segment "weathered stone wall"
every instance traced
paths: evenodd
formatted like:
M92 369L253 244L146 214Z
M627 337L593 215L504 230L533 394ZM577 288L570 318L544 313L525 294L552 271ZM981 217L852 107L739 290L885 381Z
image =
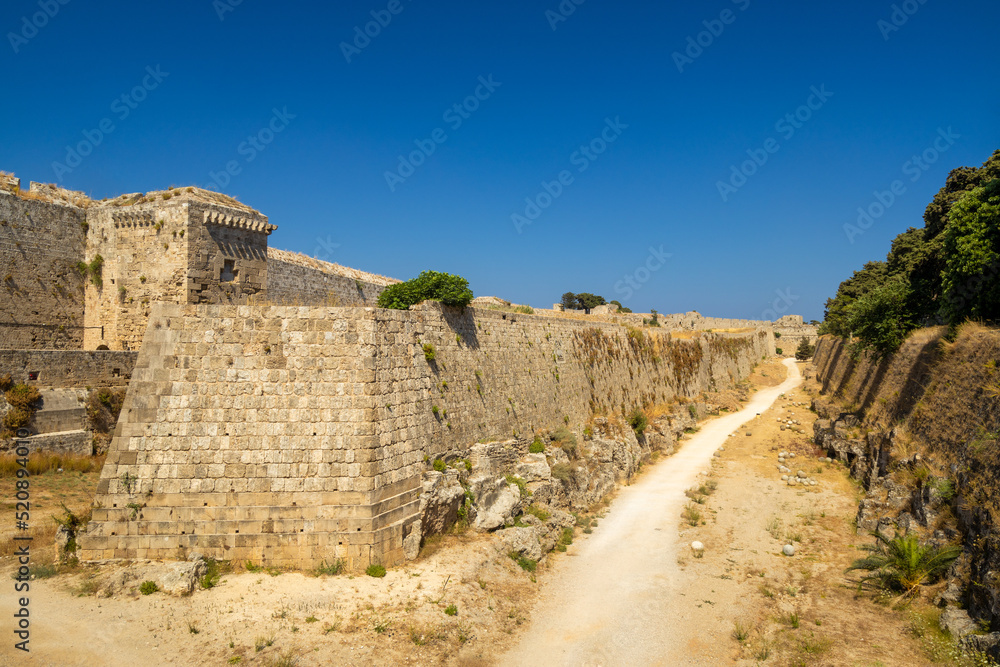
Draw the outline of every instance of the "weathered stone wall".
M20 197L7 191L0 191L0 324L0 348L9 349L27 348L38 349L44 348L77 349L82 346L84 330L84 279L75 267L83 257L86 213L83 209Z
M818 327L804 323L802 316L796 315L787 315L774 322L774 331L778 339L776 343L777 347L782 349L782 354L787 357L794 356L803 339L810 345L816 345L818 338Z
M188 247L188 209L186 204L160 201L121 207L92 208L88 219L91 224L85 261L91 261L98 253L104 260L102 285L87 285L87 332L84 346L90 350L102 346L116 350L136 350L142 341L151 306L156 301L179 301L185 297Z
M187 297L180 302L193 303L235 304L246 303L255 298L263 299L266 294L268 278L267 253L267 238L275 227L269 224L267 217L256 212L225 207L216 204L190 203L190 223L188 227L189 250L187 258Z
M592 411L618 410L726 386L744 377L756 362L773 351L773 338L764 330L743 336L707 335L681 342L618 327L470 309L458 310L431 303L409 312L364 308L261 306L157 306L153 313L99 487L90 532L80 539L83 559L183 557L189 549L214 557L305 567L342 557L353 567L402 561L404 539L418 529L420 477L429 460L448 451L467 450L475 440L586 421ZM435 359L429 362L423 345L433 345Z
M284 305L374 306L385 286L395 281L386 278L313 259L297 253L268 248L268 302Z
M0 350L0 375L10 372L14 381L39 386L58 388L109 387L127 387L138 355L137 352L68 350ZM36 374L33 380L28 374Z

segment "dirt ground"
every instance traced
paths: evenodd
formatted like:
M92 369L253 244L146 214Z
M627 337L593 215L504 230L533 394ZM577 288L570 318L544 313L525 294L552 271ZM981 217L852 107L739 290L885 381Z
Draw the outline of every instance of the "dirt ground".
M588 536L580 532L566 554L551 554L532 575L497 550L494 536L471 534L446 538L428 555L377 580L364 575L314 576L298 573L237 572L224 575L218 586L184 598L126 593L103 599L92 594L92 580L112 572L114 567L86 568L30 582L31 654L14 651L9 620L0 624L0 665L116 666L175 665L385 665L494 665L515 645L531 622L536 602L587 541L601 538L603 518ZM677 592L664 626L683 649L684 661L670 664L713 665L929 665L905 614L859 597L843 570L857 554L853 520L858 494L842 466L817 463L810 441L813 419L805 389L792 391L730 439L710 468L718 489L693 505L702 515L696 526L682 516L663 517L675 535ZM794 463L820 482L815 488L787 487L776 468L778 451L795 451ZM1 567L0 618L11 619L16 605L11 559L4 558ZM778 361L760 365L751 382L758 388L780 384L786 373ZM76 481L71 489L54 489L46 501L54 510L61 499L76 503L86 482ZM806 435L779 430L778 415L799 420ZM698 559L688 545L695 539L705 544L704 556ZM785 543L797 546L793 558L780 555ZM0 520L10 524L12 509L4 505ZM671 466L672 456L646 469ZM612 655L603 664L620 664Z

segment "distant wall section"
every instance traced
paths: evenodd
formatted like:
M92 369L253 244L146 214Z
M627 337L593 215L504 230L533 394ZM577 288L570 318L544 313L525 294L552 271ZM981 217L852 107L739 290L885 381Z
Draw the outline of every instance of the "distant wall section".
M267 248L268 278L268 301L275 304L344 306L361 305L374 306L385 287L397 281L372 274L314 259L301 254L272 248Z
M86 213L84 209L20 197L0 189L0 314L0 349L51 348L69 349L82 347L84 330L84 279L76 267L84 255Z

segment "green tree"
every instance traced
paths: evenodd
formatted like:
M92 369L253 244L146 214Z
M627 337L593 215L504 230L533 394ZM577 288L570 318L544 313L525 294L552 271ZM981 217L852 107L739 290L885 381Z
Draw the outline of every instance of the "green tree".
M571 292L567 292L562 295L561 304L564 309L569 310L573 310L577 309L578 304L576 295Z
M805 361L811 358L815 352L815 346L810 344L807 338L802 338L796 350L795 354L796 360Z
M849 308L848 328L857 338L851 346L855 353L870 350L880 357L888 356L898 349L914 326L907 307L910 296L910 287L901 279L893 279L858 298Z
M469 288L467 280L459 276L431 271L424 271L417 278L387 287L379 296L377 307L404 310L415 304L428 300L440 301L449 306L467 306L473 298L473 291Z
M955 325L969 318L991 321L1000 320L1000 282L997 278L1000 271L1000 180L994 180L986 185L971 190L955 203L950 212L950 221L945 230L943 243L945 262L943 273L943 287L945 294L941 308L944 319L950 324Z
M851 333L849 324L850 308L858 299L873 290L885 284L889 277L887 266L885 262L874 261L866 263L860 271L855 271L852 276L843 282L839 287L835 297L826 301L825 319L819 330L821 334L831 334L842 337L849 337Z
M601 305L605 305L607 303L603 296L596 295L588 293L578 293L576 296L577 301L582 308L591 309Z

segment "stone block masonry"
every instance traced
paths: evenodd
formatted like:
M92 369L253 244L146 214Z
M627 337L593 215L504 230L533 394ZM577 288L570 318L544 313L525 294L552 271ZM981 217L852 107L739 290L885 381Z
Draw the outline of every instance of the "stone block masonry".
M117 387L126 387L131 377L138 353L118 351L48 350L0 350L0 375L10 373L14 381L36 386L55 388Z
M77 349L81 347L84 333L84 279L75 266L83 259L86 215L84 210L71 205L62 205L24 198L0 189L0 312L0 349L37 348Z
M450 309L431 302L408 312L359 307L157 305L152 313L117 430L100 480L90 530L79 538L81 560L183 558L192 550L219 559L243 559L275 566L307 568L341 557L354 569L376 562L391 566L405 559L403 541L419 528L420 476L434 457L467 450L476 441L570 424L579 427L596 412L609 412L727 387L745 377L760 358L773 354L774 340L767 329L741 335L703 334L693 340L673 341L667 333L632 330L620 326L471 309Z

